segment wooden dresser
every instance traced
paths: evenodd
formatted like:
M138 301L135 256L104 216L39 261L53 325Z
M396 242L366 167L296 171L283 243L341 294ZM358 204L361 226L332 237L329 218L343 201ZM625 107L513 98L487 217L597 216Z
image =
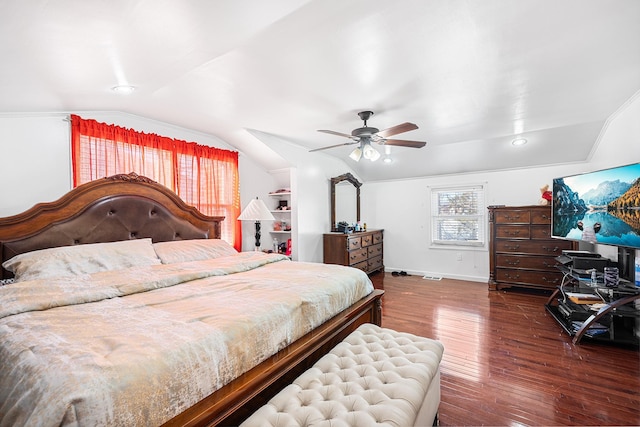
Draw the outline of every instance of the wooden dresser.
M367 273L371 273L384 268L383 259L383 230L370 230L366 231L347 234L335 232L323 234L323 245L324 263L345 265L361 269Z
M554 259L567 249L575 250L577 245L573 242L551 238L551 206L528 206L512 207L489 207L490 244L489 245L490 265L489 290L498 290L514 286L525 288L552 290L562 283L562 274L555 266L559 263Z

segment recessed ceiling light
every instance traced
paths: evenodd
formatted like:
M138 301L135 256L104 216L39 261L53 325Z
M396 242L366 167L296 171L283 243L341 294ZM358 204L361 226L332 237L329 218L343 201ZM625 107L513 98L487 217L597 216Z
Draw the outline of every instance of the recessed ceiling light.
M384 163L391 163L393 161L392 158L388 157L385 157L383 160Z
M118 85L113 87L112 86L112 90L117 93L122 94L128 94L132 93L135 89L135 87L134 86L126 85Z
M527 144L528 141L526 139L522 138L517 138L512 141L512 145L515 146L521 146Z

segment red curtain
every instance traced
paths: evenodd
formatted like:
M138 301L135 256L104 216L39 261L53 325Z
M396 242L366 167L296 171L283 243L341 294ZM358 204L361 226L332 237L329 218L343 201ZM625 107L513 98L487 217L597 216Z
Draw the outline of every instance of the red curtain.
M71 115L71 143L73 178L74 187L87 182L110 175L134 172L152 179L166 186L175 192L188 204L192 205L205 214L215 216L226 216L222 224L222 238L234 245L237 250L241 250L241 223L237 219L240 213L240 205L238 163L238 153L236 152L141 132L82 118L76 115Z

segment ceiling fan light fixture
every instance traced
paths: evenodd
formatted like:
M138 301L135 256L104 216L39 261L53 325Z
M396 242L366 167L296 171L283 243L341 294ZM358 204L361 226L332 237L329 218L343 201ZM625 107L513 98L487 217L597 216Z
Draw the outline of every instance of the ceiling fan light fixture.
M127 94L131 94L136 88L134 86L128 85L118 85L111 88L115 93L127 95Z
M370 143L366 143L363 149L363 157L373 162L377 160L381 156L379 152L374 148L372 147Z
M367 126L367 120L373 115L373 111L363 111L358 114L364 123L364 126L353 130L350 135L345 133L329 130L317 130L321 132L348 138L351 142L323 147L309 150L311 152L319 151L336 147L348 145L359 144L350 154L349 157L357 162L363 157L368 160L375 161L382 157L381 153L372 146L372 141L384 147L385 162L389 163L392 159L389 157L390 151L388 145L417 148L421 148L425 146L427 142L396 139L387 139L395 135L417 129L419 128L416 124L407 122L385 129L381 131L377 128Z
M358 162L362 156L363 153L361 148L360 147L357 147L350 153L349 157L355 161Z
M527 144L528 141L524 138L517 138L513 140L512 143L513 146L521 146Z

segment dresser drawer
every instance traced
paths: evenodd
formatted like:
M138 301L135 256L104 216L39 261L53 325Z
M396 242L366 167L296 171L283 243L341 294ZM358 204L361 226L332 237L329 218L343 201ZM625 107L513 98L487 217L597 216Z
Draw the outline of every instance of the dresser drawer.
M531 238L534 239L551 239L551 226L549 225L532 225L531 228Z
M382 256L375 256L377 257L370 258L368 261L368 271L376 270L381 268L382 266Z
M531 215L531 224L546 224L550 225L551 223L551 215L550 211L546 210L532 210Z
M323 262L329 264L335 264L344 265L357 268L364 271L368 274L384 268L383 253L383 230L375 229L369 231L357 232L348 234L333 232L323 234Z
M500 268L513 268L524 269L547 270L551 270L555 269L556 265L559 264L555 259L555 257L520 255L498 254L496 256L496 266Z
M373 242L373 244L381 244L383 240L383 236L382 232L379 231L372 234Z
M368 257L371 258L377 256L381 256L383 251L382 244L378 244L370 246L367 248L368 252Z
M569 241L555 240L523 240L521 241L513 239L511 240L495 240L495 251L500 252L521 253L526 254L547 255L560 256L563 249L571 249L573 244Z
M518 270L516 269L506 269L498 268L496 274L496 280L499 282L505 282L513 284L526 285L530 285L536 287L554 289L562 283L563 276L561 272L549 271Z
M365 261L368 257L368 253L366 248L362 249L361 249L350 251L349 252L349 265L353 265L360 262Z
M364 262L361 262L351 265L351 267L359 269L365 272L368 272L369 270L369 265L367 261L362 261Z
M347 240L347 250L351 251L352 250L361 248L361 239L358 235L358 237L349 237Z
M530 237L530 225L496 225L496 238L503 238L516 239L514 238L529 239Z
M496 224L530 224L531 214L529 210L501 210L495 212L494 220Z

